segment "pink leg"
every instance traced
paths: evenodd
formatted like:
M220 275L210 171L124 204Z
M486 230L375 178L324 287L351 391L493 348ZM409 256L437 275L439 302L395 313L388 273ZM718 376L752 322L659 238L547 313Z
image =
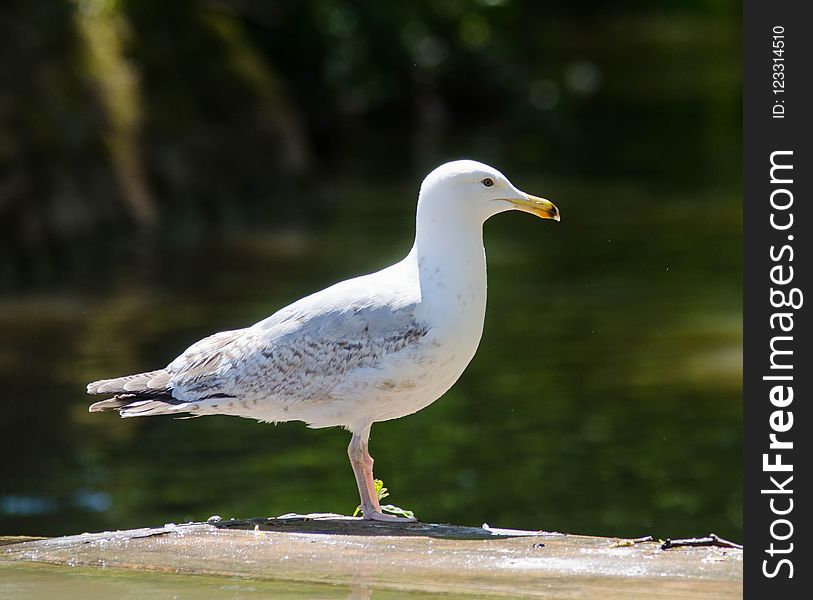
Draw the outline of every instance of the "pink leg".
M359 432L354 432L348 449L348 454L360 494L361 505L364 519L383 521L406 522L413 522L417 519L396 516L382 513L378 499L375 492L373 472L373 460L369 453L368 446L370 427L368 426Z

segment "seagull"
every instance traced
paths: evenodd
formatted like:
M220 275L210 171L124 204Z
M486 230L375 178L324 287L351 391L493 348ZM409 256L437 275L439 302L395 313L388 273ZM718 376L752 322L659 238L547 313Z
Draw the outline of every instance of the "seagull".
M418 197L415 242L404 260L377 272L343 281L299 300L250 327L216 333L197 342L162 369L89 383L87 393L114 395L91 405L89 411L117 410L121 417L231 415L273 423L300 420L312 428L343 427L351 433L348 454L359 491L363 520L408 521L415 519L383 513L375 490L372 458L367 448L372 424L411 415L439 399L458 379L475 354L482 335L486 305L486 261L482 232L484 221L496 214L514 209L559 222L559 211L551 201L521 192L499 170L474 160L458 160L438 166L423 180Z

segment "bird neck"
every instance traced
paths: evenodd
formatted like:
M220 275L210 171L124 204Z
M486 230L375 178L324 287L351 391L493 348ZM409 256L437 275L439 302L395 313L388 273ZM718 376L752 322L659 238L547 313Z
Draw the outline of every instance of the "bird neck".
M479 318L481 323L484 318L486 295L486 259L483 244L482 223L472 216L435 206L426 206L419 203L417 218L415 243L412 250L417 263L422 302L426 308L449 322Z

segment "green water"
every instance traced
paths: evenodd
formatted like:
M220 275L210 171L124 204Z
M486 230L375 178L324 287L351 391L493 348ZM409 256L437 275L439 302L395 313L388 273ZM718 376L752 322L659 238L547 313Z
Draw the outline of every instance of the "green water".
M415 416L374 426L371 450L394 503L414 511L422 520L612 535L684 536L714 532L732 539L741 539L741 236L738 41L734 23L672 25L668 18L633 26L634 37L606 28L591 50L604 76L597 96L564 98L561 111L541 112L526 104L497 120L452 117L445 128L356 125L345 132L333 159L315 165L301 186L284 186L264 203L231 211L228 197L213 216L179 212L151 237L118 232L56 249L57 263L31 261L28 280L0 287L0 384L3 412L0 427L0 533L53 535L204 519L212 515L250 517L314 511L353 512L358 498L345 451L349 434L339 430L310 431L298 423L270 426L228 416L183 421L164 418L121 420L114 414L87 414L87 381L161 367L192 342L217 330L246 326L304 295L347 277L377 269L399 259L411 245L415 196L422 175L440 162L466 155L500 167L520 188L555 200L562 212L562 223L543 222L521 214L500 215L487 224L485 234L489 266L489 302L483 342L470 368L447 395Z

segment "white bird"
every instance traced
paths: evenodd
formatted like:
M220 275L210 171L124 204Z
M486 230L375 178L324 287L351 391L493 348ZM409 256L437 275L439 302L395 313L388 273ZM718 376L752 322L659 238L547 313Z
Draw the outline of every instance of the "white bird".
M405 259L378 272L347 280L301 299L248 328L216 333L195 343L163 369L90 383L86 388L89 394L114 394L113 398L91 404L90 412L114 409L123 417L162 415L233 415L268 422L301 421L314 428L341 426L352 432L348 453L357 483L364 518L378 520L411 520L382 513L374 487L373 462L367 447L372 424L413 414L437 400L455 383L473 357L481 339L486 307L486 261L481 227L491 215L516 209L559 221L559 211L552 202L519 191L500 171L476 161L464 160L443 164L424 179L418 198L415 243Z

